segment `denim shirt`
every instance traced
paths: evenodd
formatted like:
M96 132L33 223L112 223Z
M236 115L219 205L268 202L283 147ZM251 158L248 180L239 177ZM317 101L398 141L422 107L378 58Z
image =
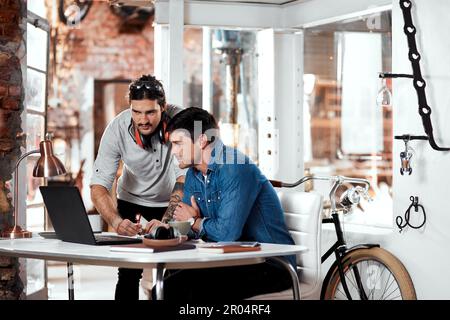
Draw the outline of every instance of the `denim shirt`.
M250 159L235 149L225 146L222 141L217 140L212 151L206 177L199 171L192 167L187 171L184 190L183 202L191 206L191 196L193 196L200 210L203 220L196 237L202 238L208 241L256 241L264 243L289 244L295 244L289 233L284 220L283 210L277 195L270 182ZM289 262L296 268L295 256L287 256Z

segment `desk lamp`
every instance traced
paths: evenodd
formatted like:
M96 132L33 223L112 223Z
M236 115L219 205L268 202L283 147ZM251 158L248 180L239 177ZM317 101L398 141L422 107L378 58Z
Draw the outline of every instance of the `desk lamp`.
M18 174L20 162L28 156L32 154L40 153L40 157L37 162L33 170L33 177L47 177L60 175L66 173L65 167L57 157L53 154L52 143L48 135L47 135L45 140L40 142L40 149L31 151L24 154L20 157L15 166L14 183L14 226L3 231L1 235L2 237L6 237L11 239L22 238L29 238L33 235L30 231L24 230L18 225L18 201L19 187Z

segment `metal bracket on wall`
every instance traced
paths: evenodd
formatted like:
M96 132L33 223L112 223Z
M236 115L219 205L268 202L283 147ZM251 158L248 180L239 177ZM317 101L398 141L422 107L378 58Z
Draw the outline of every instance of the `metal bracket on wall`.
M410 199L411 203L405 213L404 218L400 216L396 216L396 223L400 233L402 232L404 228L408 226L414 229L419 229L425 225L426 221L426 214L425 209L423 205L419 204L419 198L416 196L411 196ZM418 213L419 215L419 208L421 209L423 217L422 223L416 226L411 224L410 222L411 214L411 209L414 208L414 212Z
M413 75L403 74L380 73L380 78L413 78L413 84L417 94L419 107L419 113L422 119L423 126L430 145L434 150L441 151L450 151L450 148L438 146L434 138L432 122L431 121L431 109L427 102L426 94L425 90L426 82L423 78L421 72L420 63L421 56L417 49L415 36L416 32L416 28L413 23L411 14L412 2L409 0L400 0L399 3L403 14L404 22L404 32L407 37L409 51L408 56L412 66L413 71Z

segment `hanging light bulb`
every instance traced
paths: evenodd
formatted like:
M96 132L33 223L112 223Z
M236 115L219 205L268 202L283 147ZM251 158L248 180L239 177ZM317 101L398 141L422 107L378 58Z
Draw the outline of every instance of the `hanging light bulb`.
M389 89L386 82L386 78L382 78L382 85L377 95L377 105L380 107L390 107L391 105L392 98L392 94Z

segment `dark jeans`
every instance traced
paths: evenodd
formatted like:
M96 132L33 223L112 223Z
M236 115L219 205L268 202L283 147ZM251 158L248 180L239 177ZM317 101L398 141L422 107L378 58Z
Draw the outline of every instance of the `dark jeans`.
M292 281L288 271L281 266L270 262L260 264L244 266L203 269L171 270L166 271L164 281L164 300L201 301L215 301L240 300L261 294L271 293L286 290L292 287ZM152 299L156 299L156 290L152 289Z
M118 268L118 281L116 286L115 297L116 300L139 300L139 283L142 276L143 269L136 269ZM124 219L128 219L136 224L136 214L139 213L148 221L155 219L161 220L167 208L165 207L145 207L118 199L117 201L119 214Z

